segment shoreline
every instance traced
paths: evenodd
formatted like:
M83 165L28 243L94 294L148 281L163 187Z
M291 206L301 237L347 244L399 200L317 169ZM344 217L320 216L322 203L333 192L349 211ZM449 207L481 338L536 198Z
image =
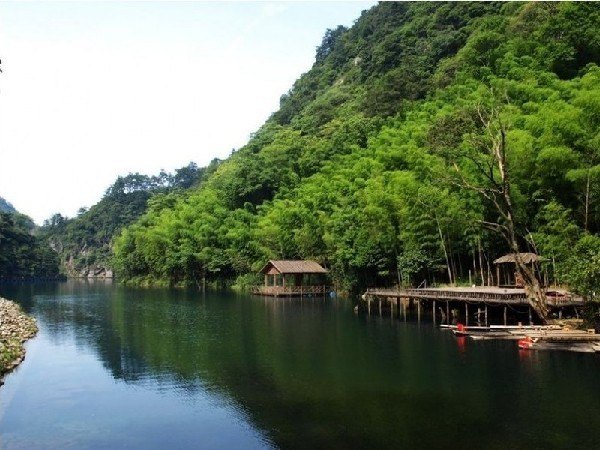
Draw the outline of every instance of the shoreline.
M0 297L0 386L3 384L4 376L16 368L25 359L25 352L24 343L31 338L37 333L38 329L35 319L25 314L19 305L9 300Z

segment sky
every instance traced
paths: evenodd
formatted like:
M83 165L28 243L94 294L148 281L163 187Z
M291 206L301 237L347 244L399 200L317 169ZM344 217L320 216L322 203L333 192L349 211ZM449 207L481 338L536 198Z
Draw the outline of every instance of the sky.
M57 212L72 218L80 207L89 207L97 202L118 176L133 173L157 174L161 169L172 171L193 161L201 167L216 157L223 159L242 146L279 105L279 97L289 90L297 78L312 66L316 49L327 29L342 25L351 26L363 10L370 8L375 2L44 2L0 2L0 195L39 224Z

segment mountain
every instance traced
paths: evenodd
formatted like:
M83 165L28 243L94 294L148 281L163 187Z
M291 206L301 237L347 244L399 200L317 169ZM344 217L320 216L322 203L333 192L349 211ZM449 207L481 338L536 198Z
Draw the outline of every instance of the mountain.
M81 208L75 218L67 218L57 213L46 221L40 231L40 235L59 256L63 273L71 277L92 277L109 278L113 276L110 262L112 237L125 226L131 224L145 212L150 199L152 205L171 203L175 195L182 195L185 190L197 185L218 166L219 160L215 160L206 168L198 168L195 163L190 163L171 174L163 171L158 175L150 176L137 173L119 177L106 191L102 199L90 208Z
M184 193L150 200L148 209L137 221L125 227L114 242L114 267L121 280L143 284L193 284L204 278L215 283L232 282L241 287L260 281L255 274L267 259L311 258L327 266L338 289L353 292L366 285L403 283L489 280L493 260L511 249L505 238L508 221L516 225L514 240L525 250L539 251L551 262L545 267L550 277L589 294L600 285L600 68L600 9L589 3L429 3L382 2L361 15L352 27L327 30L315 56L315 63L281 98L280 107L242 148L216 168L201 185ZM505 150L501 170L491 159L498 148ZM510 216L500 193L509 192ZM586 267L579 264L580 255L585 255Z
M0 197L0 213L4 212L5 213L14 213L17 211L16 210L13 205L5 200L4 198Z

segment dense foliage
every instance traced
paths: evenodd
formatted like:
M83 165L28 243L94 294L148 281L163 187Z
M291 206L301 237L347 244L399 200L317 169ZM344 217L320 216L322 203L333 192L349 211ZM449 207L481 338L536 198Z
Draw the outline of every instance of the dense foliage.
M148 176L137 173L118 178L106 191L102 199L89 209L81 208L76 218L69 219L57 214L46 220L40 233L60 256L63 270L71 276L83 276L100 271L110 270L111 241L113 237L123 227L132 223L146 211L148 200L153 195L153 203L162 202L166 204L173 202L174 197L182 194L185 190L197 185L218 166L219 161L215 160L206 168L198 168L193 162L171 174L164 171L155 176Z
M46 242L33 234L35 226L30 218L17 212L11 213L0 212L0 279L55 278L59 273L59 263L57 255L47 246Z
M150 198L148 212L122 232L114 244L114 265L122 279L138 282L190 283L205 276L210 280L235 279L241 285L254 281L252 275L268 258L312 258L328 266L339 289L352 290L368 284L462 281L471 276L485 283L490 277L491 260L509 250L504 240L481 224L501 222L497 209L472 187L498 179L497 169L487 166L481 156L489 142L486 121L494 110L505 129L512 194L522 249L536 250L548 258L548 275L589 296L600 288L600 83L600 8L590 3L382 3L361 15L353 27L328 30L316 53L315 65L281 99L281 107L251 138L249 143L220 165L200 187L186 194Z

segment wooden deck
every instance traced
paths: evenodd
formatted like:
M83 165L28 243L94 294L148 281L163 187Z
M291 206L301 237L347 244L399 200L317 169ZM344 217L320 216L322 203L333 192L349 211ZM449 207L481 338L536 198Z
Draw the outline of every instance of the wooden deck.
M515 288L483 287L457 287L406 289L372 288L366 290L364 298L405 298L431 300L454 301L473 303L479 303L493 305L528 305L527 295L524 289ZM574 306L578 306L583 304L583 299L580 297L576 297L564 291L552 290L547 291L548 304L553 307Z
M258 295L278 297L290 297L313 296L325 296L329 291L329 287L322 285L317 286L257 286L251 289L252 294Z

